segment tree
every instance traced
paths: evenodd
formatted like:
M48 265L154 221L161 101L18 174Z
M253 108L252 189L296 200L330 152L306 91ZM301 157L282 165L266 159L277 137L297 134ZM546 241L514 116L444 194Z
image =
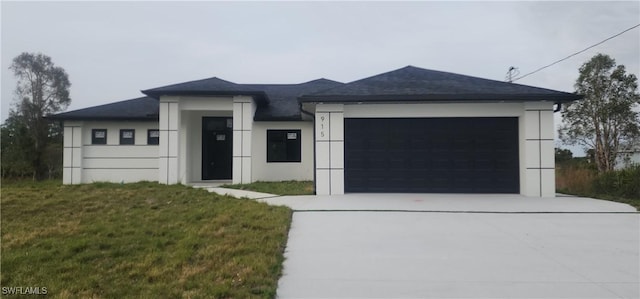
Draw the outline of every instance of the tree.
M31 163L30 158L33 154L31 151L33 147L31 140L28 136L25 126L21 118L17 116L15 112L11 111L9 116L0 128L0 153L2 162L0 165L2 173L2 177L24 177L33 176L34 172Z
M36 179L43 179L51 167L47 165L47 151L51 149L50 144L58 137L56 125L45 119L45 117L57 112L63 111L70 104L69 89L71 85L66 71L62 68L54 65L50 57L40 53L34 54L25 52L14 58L10 67L17 79L17 86L15 91L17 100L15 108L12 112L14 125L20 128L19 132L27 136L16 136L12 138L25 138L30 142L21 142L24 151L29 153L28 158Z
M584 99L570 103L566 107L562 113L564 124L559 128L560 138L567 144L579 144L588 149L594 149L594 158L597 169L601 172L613 170L618 152L633 142L640 136L640 122L639 113L633 110L634 106L640 103L640 95L637 91L638 85L636 76L632 74L627 74L624 65L616 65L615 59L603 54L597 54L579 68L579 76L575 85L576 92L584 95Z
M557 164L565 163L572 160L573 156L572 152L568 149L555 148L555 160Z

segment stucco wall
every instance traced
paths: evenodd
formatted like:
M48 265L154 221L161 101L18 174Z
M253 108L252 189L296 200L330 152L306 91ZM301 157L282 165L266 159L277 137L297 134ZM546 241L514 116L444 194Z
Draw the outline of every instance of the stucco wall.
M147 145L147 129L158 129L158 122L128 121L109 122L105 121L85 121L83 122L65 122L65 167L62 181L66 184L75 183L88 183L100 181L116 182L157 181L158 177L158 145ZM92 129L107 129L107 145L92 145ZM120 145L120 129L135 129L135 145ZM71 164L75 167L66 167Z
M254 122L253 128L252 149L253 160L252 163L252 181L272 181L295 180L313 180L313 169L314 165L313 150L313 122ZM267 162L267 130L288 130L301 129L301 162Z

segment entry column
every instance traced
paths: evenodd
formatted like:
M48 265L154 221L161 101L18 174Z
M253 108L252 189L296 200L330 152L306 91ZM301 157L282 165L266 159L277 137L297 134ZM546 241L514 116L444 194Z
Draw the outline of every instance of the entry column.
M159 131L160 135L159 142L159 183L164 184L177 184L179 181L178 172L179 174L179 162L178 158L179 148L179 140L180 108L176 97L166 97L164 96L160 98L159 117Z
M246 96L233 96L233 141L232 180L233 184L243 184L252 182L252 176L251 171L252 167L251 158L252 160L251 147L253 116L256 109L252 97Z
M525 166L524 177L524 189L520 192L526 196L541 197L555 197L555 165L554 142L554 136L553 103L543 102L524 102L524 109L525 140L524 155Z
M83 147L82 138L83 131L82 128L82 123L80 122L64 121L63 147L64 145L63 154L63 184L82 184L82 145Z
M341 104L317 104L315 116L315 143L316 153L315 157L316 161L316 194L323 195L344 194L344 106Z

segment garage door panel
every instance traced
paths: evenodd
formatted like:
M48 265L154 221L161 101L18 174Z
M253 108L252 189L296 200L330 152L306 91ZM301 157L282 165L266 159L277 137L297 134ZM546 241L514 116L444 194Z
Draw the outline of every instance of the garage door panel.
M433 118L387 119L345 119L345 192L427 192L450 193L519 193L518 137L517 118Z

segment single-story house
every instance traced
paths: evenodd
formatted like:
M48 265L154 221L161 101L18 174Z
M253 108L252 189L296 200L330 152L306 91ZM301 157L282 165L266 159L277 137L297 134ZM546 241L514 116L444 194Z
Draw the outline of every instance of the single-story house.
M64 122L64 184L77 184L98 181L127 182L146 180L169 184L188 184L212 182L248 183L256 181L314 180L317 194L342 194L346 192L502 193L519 193L527 196L551 197L555 195L554 127L553 122L554 109L564 103L580 99L580 95L541 88L407 66L403 68L348 83L320 79L298 84L236 84L216 77L143 90L144 97L57 114L49 118Z

